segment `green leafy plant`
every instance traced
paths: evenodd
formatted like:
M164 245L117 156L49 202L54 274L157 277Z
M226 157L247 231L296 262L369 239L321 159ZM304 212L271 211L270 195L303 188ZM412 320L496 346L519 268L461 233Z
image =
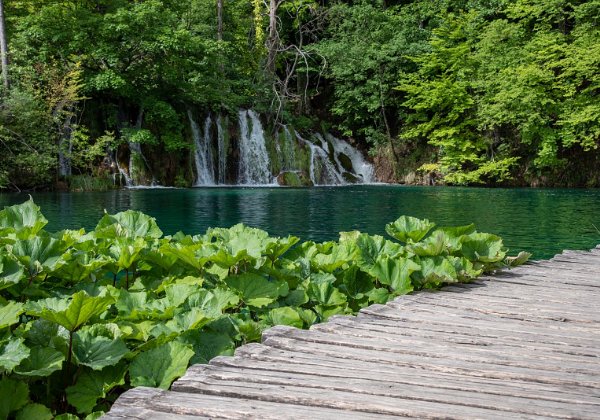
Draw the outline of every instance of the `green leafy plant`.
M527 262L527 252L509 258L499 236L477 232L473 225L435 229L435 223L404 216L385 227L393 240L356 231L341 233L339 241L299 243L298 237L270 237L266 232L239 224L229 228L210 229L203 235L177 235L165 237L153 218L131 210L113 215L104 214L94 231L64 231L50 234L43 229L47 221L32 200L0 211L0 418L49 418L60 413L95 418L108 410L120 393L133 386L152 386L166 389L193 363L205 363L217 355L231 354L237 345L259 340L264 329L281 324L305 329L336 314L351 314L370 304L384 302L415 290L474 279L482 273Z

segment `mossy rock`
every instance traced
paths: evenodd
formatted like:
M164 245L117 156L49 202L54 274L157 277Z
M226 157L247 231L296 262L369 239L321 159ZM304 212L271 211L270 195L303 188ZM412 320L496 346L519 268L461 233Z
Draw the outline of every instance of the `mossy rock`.
M282 172L278 175L277 180L278 184L282 186L293 187L301 187L312 186L310 179L304 172L299 172L285 171L287 172Z
M352 172L354 171L353 165L351 160L347 155L343 153L339 153L337 157L341 165L345 171Z
M361 181L361 179L353 174L349 172L343 172L342 175L345 181L349 183L357 183Z

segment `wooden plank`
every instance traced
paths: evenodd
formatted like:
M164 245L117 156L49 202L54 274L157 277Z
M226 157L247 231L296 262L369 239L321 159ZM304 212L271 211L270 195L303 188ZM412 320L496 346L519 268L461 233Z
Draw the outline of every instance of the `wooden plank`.
M188 373L175 384L173 389L179 392L194 392L205 393L207 385L231 387L231 385L252 388L279 386L292 392L299 392L309 398L318 399L323 393L338 392L344 397L349 393L355 394L354 399L358 402L375 399L379 402L381 397L430 403L438 403L487 409L491 407L495 410L513 413L542 415L554 417L568 417L574 414L573 410L560 403L551 401L537 402L521 396L503 396L482 392L469 393L446 389L434 388L428 385L418 385L404 386L395 382L377 381L361 379L335 378L311 374L294 374L289 372L263 371L259 372L251 369L226 369L221 366L197 365L189 369ZM599 412L600 406L581 404L578 408L579 413L585 412L589 415Z
M197 365L190 368L185 376L175 383L173 389L182 392L202 392L203 385L207 383L228 385L228 381L237 384L245 383L249 386L275 385L308 388L356 393L377 397L381 396L420 401L484 408L494 407L495 410L524 414L534 414L556 417L573 415L573 410L565 405L563 401L559 402L548 400L540 401L532 400L529 396L517 395L499 395L473 388L469 393L448 387L432 387L430 383L417 383L403 384L395 381L391 382L380 379L376 381L362 378L334 377L325 377L312 373L298 373L242 368L226 368L222 366L206 365ZM591 415L599 412L600 405L579 403L578 412L584 412Z
M283 328L275 327L263 333L263 342L267 344L282 343L286 344L298 342L297 346L304 352L314 348L343 347L345 353L364 357L370 354L376 353L378 357L399 361L404 360L418 359L435 364L435 360L440 358L451 359L451 365L460 365L493 369L504 371L549 375L553 377L586 377L591 381L597 380L600 388L600 364L596 361L565 359L563 363L556 363L560 358L546 358L543 354L536 352L516 352L510 355L484 346L480 347L476 345L461 345L439 341L429 340L426 344L401 340L373 340L360 335L348 336L342 333L338 334L326 333L315 330L308 332L287 327Z
M305 405L298 405L268 401L252 398L233 398L217 395L200 395L196 393L187 393L158 390L151 388L139 387L128 391L120 396L107 415L102 418L109 420L126 419L150 419L154 420L175 419L187 420L196 419L268 419L272 420L287 419L299 419L332 418L346 420L362 418L369 419L392 419L387 416L375 416L365 412L358 414L350 411Z
M399 340L407 337L434 340L440 339L451 342L487 346L497 345L510 347L525 348L532 350L591 358L600 358L600 340L589 340L589 344L585 345L568 342L558 342L554 339L538 335L516 333L507 329L505 333L497 330L493 331L450 324L441 325L437 324L430 324L415 326L409 323L401 326L397 323L390 325L374 320L369 321L366 317L361 317L361 322L343 317L331 319L326 323L314 325L311 329L328 331L331 326L338 324L346 326L348 335L353 335L357 332L374 338L383 335L387 337L393 336Z
M511 380L518 380L551 384L568 385L600 389L600 378L597 374L590 372L586 373L561 370L540 370L533 368L501 364L496 361L481 362L476 358L464 357L460 360L456 360L455 355L450 353L443 354L423 353L418 355L395 352L374 351L360 348L341 346L336 344L323 342L315 343L287 337L268 337L263 343L268 346L310 354L317 358L322 355L335 356L347 363L361 363L367 360L373 360L383 365L402 366L429 371L433 376L439 372L448 372L471 376Z
M385 366L372 362L356 364L343 364L335 357L322 356L318 358L263 346L261 349L244 347L244 352L235 357L217 357L211 361L210 366L237 369L245 369L251 372L280 372L284 374L294 374L311 375L319 378L318 382L327 382L330 378L346 380L364 380L372 382L383 381L394 384L399 384L410 387L416 385L445 390L454 390L471 393L485 393L518 397L526 395L528 398L575 404L590 404L600 411L600 396L591 396L572 390L544 384L515 381L506 382L498 380L481 379L446 373L440 373L433 378L427 372L395 366Z
M351 392L326 389L320 389L284 384L253 384L215 380L202 378L187 382L183 385L179 385L177 394L197 393L241 398L254 399L261 401L282 402L295 405L329 408L381 415L404 416L423 418L455 417L464 416L466 407L471 416L490 419L497 418L503 414L493 406L485 407L467 407L461 405L441 403L431 400L426 401L397 398L384 395L373 396ZM560 418L564 416L555 415Z

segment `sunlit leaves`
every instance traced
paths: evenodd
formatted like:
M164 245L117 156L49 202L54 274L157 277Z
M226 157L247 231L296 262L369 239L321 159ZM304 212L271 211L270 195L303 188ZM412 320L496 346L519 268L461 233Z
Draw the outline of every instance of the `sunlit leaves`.
M387 224L385 228L388 234L398 240L404 243L411 242L417 242L424 238L435 225L434 223L430 222L426 219L423 220L408 216L402 216L392 223Z
M19 302L10 301L0 307L0 330L11 325L16 324L19 320L19 316L24 310L24 304Z
M21 204L8 207L0 211L0 231L6 229L10 232L14 232L18 238L23 239L36 235L48 222L46 218L42 214L39 207L35 205L32 199Z
M472 261L478 261L486 263L492 263L502 261L506 255L501 238L495 235L484 233L474 233L467 236L462 243L462 252L466 258Z
M93 317L105 312L113 301L112 297L108 296L101 296L93 297L82 291L74 294L71 299L67 299L49 298L44 300L29 302L26 304L27 313L56 323L62 326L69 331L75 331Z
M97 237L112 239L119 237L134 238L161 238L162 232L156 223L155 219L138 211L128 210L114 215L105 214L98 224L95 230Z
M132 386L147 386L168 389L174 379L184 374L190 360L195 353L187 346L178 342L169 342L151 350L139 354L132 362L129 370Z
M412 273L421 269L421 267L410 259L401 258L393 259L386 256L379 258L376 263L370 271L370 274L374 275L382 284L388 285L398 294L407 294L413 290L413 286L410 277Z
M55 269L58 265L62 263L62 257L64 250L61 242L48 236L36 236L28 239L18 240L12 245L11 251L25 268L30 277L34 277L43 272L47 272Z
M23 279L24 271L24 267L18 263L15 258L7 254L2 253L4 254L0 254L0 290L11 286L19 283Z
M16 339L12 338L4 341L0 341L0 371L10 372L24 360L30 355L30 349L23 344L23 338Z
M112 366L116 364L129 352L128 348L123 340L119 338L113 339L102 336L94 336L87 332L82 332L75 333L75 338L73 344L73 354L78 364L87 366L95 370L101 370L107 366Z
M249 306L260 307L267 305L275 301L280 294L282 284L270 281L262 276L250 273L246 273L241 275L229 277L226 281L226 284L231 288L239 293L242 300Z

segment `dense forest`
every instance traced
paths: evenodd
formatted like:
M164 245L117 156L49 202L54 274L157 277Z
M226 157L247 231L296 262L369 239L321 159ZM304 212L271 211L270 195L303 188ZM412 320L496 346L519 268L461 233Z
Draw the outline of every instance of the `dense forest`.
M0 95L0 189L76 188L82 180L99 189L111 183L115 160L138 149L164 169L160 177L166 185L189 186L194 178L188 112L235 116L239 109L255 109L272 132L285 123L300 129L321 127L349 140L370 155L380 182L421 182L466 185L600 186L600 0L415 0L411 1L215 0L5 0L0 2L3 85Z

